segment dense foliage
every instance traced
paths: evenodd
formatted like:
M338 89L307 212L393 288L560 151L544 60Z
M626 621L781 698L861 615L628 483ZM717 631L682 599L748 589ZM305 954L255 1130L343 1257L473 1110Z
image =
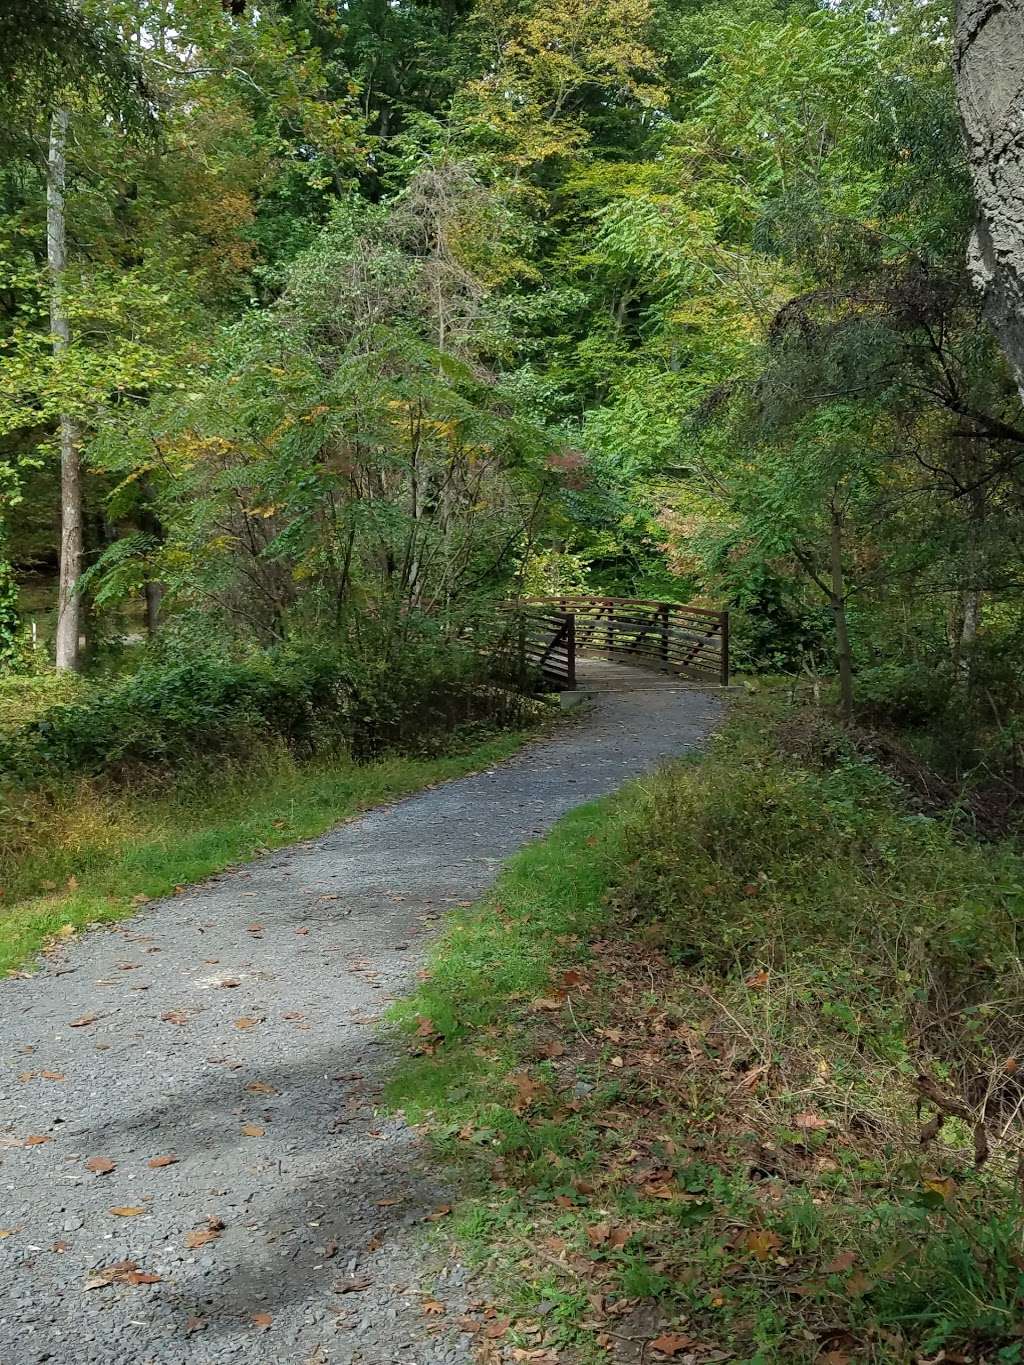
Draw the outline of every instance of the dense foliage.
M1018 704L1020 399L965 267L974 212L956 118L949 58L951 16L941 5L691 4L686 0L603 0L550 7L504 0L263 6L97 1L79 11L53 6L18 69L0 211L0 463L9 555L27 586L23 606L46 650L46 583L57 552L55 469L69 433L84 457L86 634L93 648L198 610L225 639L263 646L426 613L456 631L486 603L512 591L575 585L734 607L739 662L750 668L840 675L847 710L856 676L864 698L949 722L1013 758ZM45 249L55 110L68 115L63 203L69 247L58 279ZM71 340L54 348L47 320L57 290ZM7 666L24 666L8 604L2 629Z

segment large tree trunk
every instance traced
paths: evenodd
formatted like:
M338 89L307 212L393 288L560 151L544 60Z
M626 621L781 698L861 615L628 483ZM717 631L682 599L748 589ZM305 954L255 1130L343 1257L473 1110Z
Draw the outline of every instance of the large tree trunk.
M67 413L60 416L61 484L60 563L55 663L58 670L76 670L80 663L81 600L77 588L82 569L83 543L82 488L80 457L81 436L77 422ZM53 353L58 359L67 350L70 340L70 330L65 303L66 233L64 198L66 175L65 162L68 116L66 110L56 110L51 119L47 179L47 245L50 282L50 310Z
M956 91L978 211L978 221L968 254L973 278L983 295L988 318L1015 372L1018 385L1024 395L1024 0L958 0L954 57Z

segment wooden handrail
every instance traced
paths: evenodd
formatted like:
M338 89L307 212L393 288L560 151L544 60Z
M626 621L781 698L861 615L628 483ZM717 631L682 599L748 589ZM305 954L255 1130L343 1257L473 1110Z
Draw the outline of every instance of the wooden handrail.
M620 599L604 595L576 593L522 600L508 606L520 616L519 639L523 664L537 669L548 681L572 690L576 683L576 658L579 652L595 652L623 658L681 676L715 677L723 687L729 684L729 612L647 599Z

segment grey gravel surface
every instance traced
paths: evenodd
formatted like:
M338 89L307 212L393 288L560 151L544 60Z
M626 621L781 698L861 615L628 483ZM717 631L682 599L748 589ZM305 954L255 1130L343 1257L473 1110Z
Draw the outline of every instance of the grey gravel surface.
M451 1324L479 1292L460 1265L431 1266L422 1249L429 1218L449 1198L416 1133L375 1109L392 1048L375 1024L390 998L409 988L442 911L485 890L513 850L547 830L565 811L700 743L715 722L721 703L699 693L657 689L603 693L582 720L487 772L454 781L335 828L320 839L271 854L143 910L133 921L73 940L35 976L0 982L0 1365L104 1365L296 1362L300 1365L442 1365L473 1360L473 1345ZM449 1310L439 1319L423 1312L424 1294L434 1294ZM86 1168L97 1155L114 1165L105 1175ZM132 1283L132 1274L123 1262L160 1281Z

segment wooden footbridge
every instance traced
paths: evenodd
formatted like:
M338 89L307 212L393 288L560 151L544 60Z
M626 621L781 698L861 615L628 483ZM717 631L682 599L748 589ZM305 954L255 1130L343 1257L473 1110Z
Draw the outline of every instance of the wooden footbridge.
M630 663L705 684L727 686L729 682L729 613L657 601L588 595L537 598L515 604L519 653L522 662L550 685L569 691L577 687L577 662L582 657L596 655Z

